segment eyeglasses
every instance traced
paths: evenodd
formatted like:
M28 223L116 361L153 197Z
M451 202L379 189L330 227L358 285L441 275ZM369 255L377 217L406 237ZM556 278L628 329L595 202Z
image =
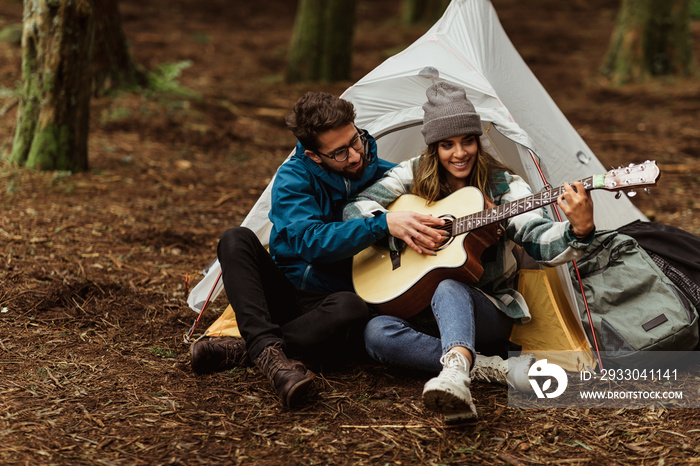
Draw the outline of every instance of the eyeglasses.
M349 156L349 149L351 148L357 152L364 153L366 149L367 140L362 132L355 126L357 133L351 142L349 146L337 149L331 154L326 154L319 151L313 151L316 153L333 159L339 162L343 162L347 160Z

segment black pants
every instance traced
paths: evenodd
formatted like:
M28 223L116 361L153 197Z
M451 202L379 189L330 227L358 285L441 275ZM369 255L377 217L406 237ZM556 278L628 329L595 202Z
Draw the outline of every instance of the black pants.
M344 359L354 356L362 346L362 332L369 317L369 307L354 293L346 291L331 293L315 292L298 290L277 266L269 254L252 231L244 227L228 229L222 236L218 246L218 258L222 268L223 283L228 299L234 310L240 332L245 341L250 358L254 360L266 346L281 342L289 354L320 360Z

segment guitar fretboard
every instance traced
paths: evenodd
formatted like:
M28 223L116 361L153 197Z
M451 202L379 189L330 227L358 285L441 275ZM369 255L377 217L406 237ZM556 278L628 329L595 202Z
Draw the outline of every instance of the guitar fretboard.
M462 234L508 218L516 216L526 212L540 208L555 202L559 196L565 192L565 188L560 186L507 203L503 204L472 214L458 218L453 221L452 234L454 236ZM594 183L593 176L580 180L586 190L594 189Z

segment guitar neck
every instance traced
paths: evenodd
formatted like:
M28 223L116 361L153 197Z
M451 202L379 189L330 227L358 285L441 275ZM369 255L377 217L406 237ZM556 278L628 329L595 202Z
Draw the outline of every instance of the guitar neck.
M479 212L455 219L453 222L452 233L453 237L521 214L530 211L546 206L555 202L559 196L565 192L565 188L562 186L551 189L487 209ZM594 175L581 180L581 182L587 191L601 187L603 175Z

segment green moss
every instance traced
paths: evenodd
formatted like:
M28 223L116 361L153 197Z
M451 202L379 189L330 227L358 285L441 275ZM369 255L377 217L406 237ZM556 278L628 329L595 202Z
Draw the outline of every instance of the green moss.
M690 14L692 19L700 19L700 0L691 0L690 5Z
M35 133L33 141L27 157L26 166L42 170L66 170L75 171L74 163L71 159L70 155L66 152L72 145L70 142L70 130L67 125L57 126L49 124Z

